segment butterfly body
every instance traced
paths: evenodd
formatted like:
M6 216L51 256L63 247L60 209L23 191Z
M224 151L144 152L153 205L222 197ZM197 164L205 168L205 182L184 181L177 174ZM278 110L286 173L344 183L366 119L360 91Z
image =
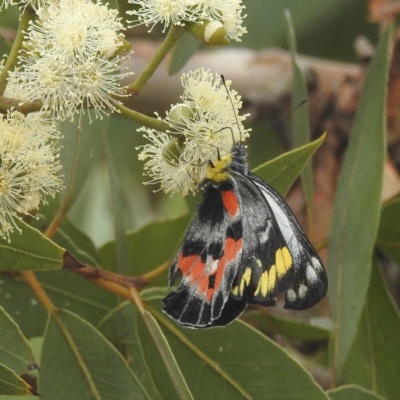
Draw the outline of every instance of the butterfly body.
M248 303L266 306L276 305L276 296L285 292L285 308L301 310L313 306L324 297L327 289L327 277L321 261L286 203L276 191L247 169L246 153L242 143L236 143L229 156L223 157L209 167L206 178L201 184L203 199L170 268L169 281L171 286L179 277L181 281L177 288L163 299L164 306L163 310L172 318L182 325L194 328L205 328L225 325L231 322L243 312Z

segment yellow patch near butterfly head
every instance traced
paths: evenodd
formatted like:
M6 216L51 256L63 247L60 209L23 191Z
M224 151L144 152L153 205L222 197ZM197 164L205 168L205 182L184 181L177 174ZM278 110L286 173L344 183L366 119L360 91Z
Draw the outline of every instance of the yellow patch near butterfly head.
M229 166L232 160L232 156L228 154L228 156L223 157L219 160L215 161L213 164L209 165L206 176L206 179L210 180L214 182L222 182L228 180L230 176L229 170Z
M278 277L283 277L292 266L293 264L292 258L290 253L287 247L282 247L284 248L279 249L276 251L275 260L276 269Z

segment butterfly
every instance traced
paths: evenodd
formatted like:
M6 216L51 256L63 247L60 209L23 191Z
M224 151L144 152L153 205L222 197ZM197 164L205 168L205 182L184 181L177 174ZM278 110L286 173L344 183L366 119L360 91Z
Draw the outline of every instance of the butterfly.
M209 164L206 177L200 186L203 192L203 201L199 204L197 212L170 267L169 276L170 285L180 278L179 286L163 299L163 311L180 325L198 329L227 325L241 315L248 304L275 306L278 294L285 293L284 308L296 310L308 309L316 304L325 296L328 284L326 272L320 259L286 202L273 188L248 170L246 149L239 141L233 147L230 154Z

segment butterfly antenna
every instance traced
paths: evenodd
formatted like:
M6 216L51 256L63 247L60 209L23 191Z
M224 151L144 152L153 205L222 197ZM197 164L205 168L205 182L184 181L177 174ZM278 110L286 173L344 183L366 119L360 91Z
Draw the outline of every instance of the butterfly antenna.
M295 111L302 106L307 102L308 102L308 99L304 99L304 100L300 102L297 106L287 113L283 115L279 118L266 127L265 129L267 129L284 119L291 115Z
M235 118L237 126L239 131L240 137L240 143L241 141L241 133L240 126L237 114L236 113L235 108L233 103L232 98L228 89L226 85L226 81L225 80L224 75L221 74L221 79L227 93L227 95L231 104L232 108ZM235 144L235 140L234 138L233 131L231 128L231 132L233 143L234 144Z

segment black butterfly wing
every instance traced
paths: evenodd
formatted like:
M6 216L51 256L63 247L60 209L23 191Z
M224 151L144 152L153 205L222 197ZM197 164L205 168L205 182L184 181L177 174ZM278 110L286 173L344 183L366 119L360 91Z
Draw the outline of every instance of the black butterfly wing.
M252 173L248 173L247 177L254 187L257 188L262 195L267 213L272 213L276 224L286 244L292 258L291 279L286 282L289 286L284 289L286 302L284 307L288 309L303 310L311 307L318 303L325 295L328 287L327 276L321 261L317 253L309 241L294 215L284 200L274 189ZM242 212L246 213L246 209Z
M231 296L231 287L239 269L243 245L243 231L240 200L237 187L234 180L229 179L220 183L209 182L204 189L204 198L187 232L182 245L174 259L170 269L169 280L171 285L180 277L181 281L176 290L170 293L163 301L163 311L180 324L196 328L203 328L228 324L240 315L246 306L244 302Z
M266 306L272 306L276 304L276 296L290 289L293 285L295 277L295 270L292 257L286 241L272 210L258 186L247 176L237 171L232 171L232 177L236 182L242 202L243 237L244 239L241 264L238 274L233 284L232 293L236 298L246 302Z

